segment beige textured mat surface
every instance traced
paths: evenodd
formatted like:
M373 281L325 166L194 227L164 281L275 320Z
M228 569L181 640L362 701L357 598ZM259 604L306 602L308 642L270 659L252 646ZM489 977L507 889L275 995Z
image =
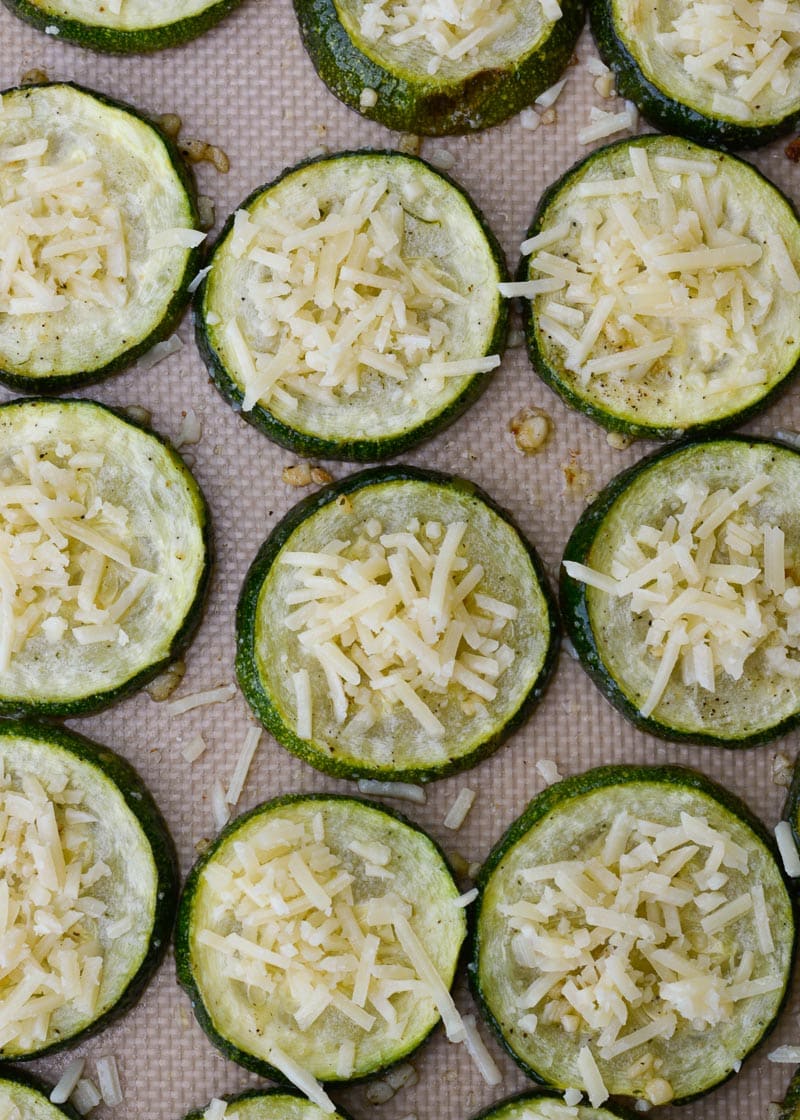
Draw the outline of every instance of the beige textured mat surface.
M197 169L201 192L214 198L218 222L258 185L319 147L393 146L399 138L341 107L319 82L301 46L289 0L246 0L219 28L183 48L146 57L111 58L95 55L33 31L0 8L0 89L15 84L30 67L43 68L51 78L76 80L149 111L179 113L186 135L221 145L230 156L231 171L223 176L204 163ZM538 758L554 759L563 775L606 761L679 762L696 766L744 797L771 827L779 815L784 793L771 782L772 747L735 754L665 745L635 731L603 701L575 662L563 652L555 679L533 719L502 749L475 771L430 787L426 806L406 809L448 849L478 862L542 784L534 765ZM214 514L217 564L206 618L190 651L180 695L233 680L233 608L241 579L258 545L280 516L305 493L282 483L281 469L296 459L237 418L209 385L186 319L180 330L184 349L147 373L134 369L82 393L108 403L146 406L157 429L174 440L188 406L197 411L203 438L187 452ZM618 452L589 421L571 414L531 373L523 350L511 350L484 398L452 428L406 459L472 477L510 510L554 574L563 544L585 503L585 495L565 489L564 467L574 461L586 472L590 491L651 448L642 443ZM137 766L167 816L186 873L198 841L214 832L208 791L215 776L226 782L251 719L243 698L172 719L145 693L74 726L118 750ZM195 1024L168 958L141 1003L124 1021L82 1048L92 1075L94 1058L112 1052L120 1065L126 1102L115 1111L96 1109L93 1116L175 1120L214 1096L253 1084L255 1079L218 1055ZM518 246L542 189L584 152L575 139L593 104L613 107L594 93L588 72L576 65L557 108L557 122L532 134L515 121L474 138L425 141L423 156L445 148L456 160L451 173L474 195L515 266ZM438 1033L414 1060L420 1081L379 1108L366 1103L363 1087L333 1093L359 1119L393 1120L413 1113L421 1120L464 1120L492 1101L530 1084L492 1041L488 1042L506 1077L499 1091L481 1083L461 1048L450 1047ZM777 1033L732 1082L700 1102L680 1109L681 1120L761 1120L768 1100L781 1098L791 1069L769 1063L765 1055L775 1042L800 1042L796 1005L785 1012ZM240 808L285 791L348 789L287 755L265 733ZM515 453L507 428L508 420L524 404L540 404L552 417L555 434L542 455L525 459ZM800 201L800 171L776 145L752 159ZM800 424L800 385L751 428L761 432ZM462 831L449 834L440 822L459 789L468 784L480 794ZM199 728L211 747L200 762L188 765L179 746ZM67 1058L39 1062L40 1074L55 1079ZM350 472L348 465L326 464L336 478ZM461 984L459 1006L471 1010L471 999ZM776 748L795 754L795 736ZM593 49L585 38L579 48L581 60ZM664 1108L664 1120L679 1113Z

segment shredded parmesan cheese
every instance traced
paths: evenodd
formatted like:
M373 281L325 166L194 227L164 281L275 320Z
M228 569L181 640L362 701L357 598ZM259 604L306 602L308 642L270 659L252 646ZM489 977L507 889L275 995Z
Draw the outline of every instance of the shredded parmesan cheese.
M359 24L361 33L367 41L385 49L409 47L422 54L428 75L435 75L443 65L457 63L464 60L477 62L480 51L509 36L519 18L517 12L507 0L367 0L361 11ZM563 15L558 0L540 0L541 15L547 22L556 22Z
M748 881L748 853L726 832L713 827L704 819L683 811L675 826L637 818L624 811L616 815L587 853L551 864L523 865L518 876L527 885L519 899L499 906L510 931L514 967L530 971L530 982L517 999L517 1020L521 1030L542 1022L572 1022L570 1029L589 1033L576 1062L594 1108L608 1096L598 1064L647 1046L654 1039L670 1039L680 1021L688 1020L698 1033L731 1019L735 1003L781 989L783 977L771 974L769 913L762 894L734 886ZM651 1072L642 1092L652 1104L663 1103L673 1096L669 1082ZM746 947L755 940L763 949L764 975L754 978L754 953Z
M93 832L94 816L82 808L83 794L68 783L65 775L50 778L49 789L33 774L23 773L17 780L0 771L0 817L3 822L2 875L0 882L1 947L4 967L0 983L0 1046L26 1050L47 1039L52 1018L67 1007L74 1014L91 1018L96 1005L103 971L104 954L99 923L104 922L103 937L109 937L111 914L92 888L112 873L94 849ZM77 1085L81 1070L70 1066L70 1076Z
M611 562L611 574L566 560L565 569L572 577L626 602L633 616L649 619L646 649L655 671L650 691L640 709L645 717L655 711L674 673L680 673L683 683L715 693L720 674L739 681L748 658L762 653L765 669L776 677L800 677L800 588L787 572L792 566L781 528L758 521L751 510L768 492L770 478L762 473L732 492L727 488L712 490L689 478L677 487L675 508L660 526L644 525L627 535Z
M220 974L245 986L257 1004L268 1001L285 1009L299 1033L320 1030L320 1018L327 1010L345 1018L356 1043L342 1046L337 1061L345 1075L353 1069L359 1036L379 1023L393 1037L401 1037L407 1020L416 1014L420 999L437 1006L450 1039L461 1041L465 1032L448 990L416 933L413 905L395 892L391 881L386 892L358 898L353 885L364 877L380 885L379 869L394 878L395 852L386 844L353 840L342 854L326 843L326 825L321 812L308 821L275 816L234 844L225 864L210 864L203 872L216 898L213 914L197 932L198 944L214 954ZM315 1102L326 1108L321 1086L284 1051L270 1045L269 1061ZM368 861L381 860L380 868Z
M593 382L610 391L626 387L632 401L641 385L682 387L696 395L699 404L709 408L721 393L763 385L768 376L758 358L762 345L777 345L776 309L800 288L797 247L788 245L777 230L760 234L761 216L744 209L737 186L714 160L693 160L652 153L652 146L638 145L630 148L630 175L621 166L612 178L586 176L571 189L572 230L564 228L562 211L557 222L523 245L523 252L532 254L529 280L518 283L519 293L535 300L540 331L563 356L564 365L583 386ZM585 140L602 136L603 118L584 136Z
M765 97L784 98L791 95L792 83L796 82L800 57L800 5L794 0L748 0L746 4L708 0L691 0L655 34L656 44L676 60L692 80L710 92L720 113L746 123L752 119L754 110Z
M123 308L128 300L128 252L122 216L107 194L102 167L98 160L78 155L62 162L50 151L46 137L14 146L0 148L0 313L13 316L63 311L73 299L107 308Z
M476 791L464 786L460 791L444 818L443 825L450 830L458 830L464 822L476 798Z
M459 279L422 253L413 229L418 222L405 208L422 207L422 218L428 214L424 202L402 198L387 180L364 169L355 172L347 197L320 198L309 190L293 198L294 212L286 213L270 198L253 212L238 211L229 244L231 255L250 269L244 282L246 306L223 325L222 340L244 384L243 409L249 411L259 402L296 410L301 400L332 407L377 384L409 388L411 376L428 393L442 392L449 378L473 375L500 361L480 354L451 361L452 346L461 344L450 329L450 313L466 301L458 289Z
M96 479L106 459L102 450L75 451L71 445L60 442L54 445L26 444L6 462L0 476L0 670L7 670L13 656L32 639L54 644L70 639L81 644L129 641L123 627L125 616L149 586L150 573L134 563L130 555L129 510L98 496Z
M312 721L305 678L300 676L307 665L324 677L335 723L343 725L350 715L364 731L388 709L402 705L427 735L440 740L446 730L436 711L441 698L458 694L463 706L490 702L496 698L502 675L515 659L515 652L503 639L507 627L517 616L517 607L482 593L483 567L468 562L463 543L468 524L430 522L414 531L387 533L375 518L360 526L351 542L336 541L327 549L316 553L284 551L279 562L294 569L297 581L285 598L290 611L283 622L296 636L295 655L305 663L293 676L298 727L310 728Z

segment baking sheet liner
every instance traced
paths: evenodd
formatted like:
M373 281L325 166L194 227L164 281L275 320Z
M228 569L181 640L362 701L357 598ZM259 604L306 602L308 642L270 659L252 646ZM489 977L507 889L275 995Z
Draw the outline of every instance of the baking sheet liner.
M51 79L75 80L155 114L176 112L184 122L182 135L220 145L230 157L230 172L222 175L205 162L196 168L200 192L214 199L218 225L254 188L319 148L394 147L401 138L345 109L320 83L302 47L289 0L247 0L217 28L185 47L146 56L100 56L34 31L0 8L0 89L13 85L31 68L43 69ZM567 652L562 653L554 681L533 717L506 746L471 772L429 786L425 806L400 805L450 851L479 862L543 783L535 761L552 758L564 776L604 762L681 763L696 767L745 798L770 827L778 820L786 791L772 781L774 754L796 754L796 734L770 746L739 752L664 744L633 729L605 702ZM177 440L187 409L194 409L203 431L200 442L183 450L211 504L217 563L205 620L186 657L186 674L176 696L233 682L234 608L241 580L259 545L285 511L307 493L283 482L282 469L298 460L238 418L209 384L187 317L178 331L184 348L151 370L133 369L79 393L113 405L145 407L157 431ZM605 432L567 409L531 372L523 349L511 349L484 397L451 428L403 460L466 475L484 487L514 518L535 544L555 581L560 551L591 493L654 446L643 441L621 452L609 445ZM242 697L175 717L143 692L96 716L70 725L117 750L137 766L165 814L176 841L185 876L203 839L214 835L209 789L217 777L225 786L252 718ZM259 1083L256 1078L219 1055L195 1023L169 955L139 1005L125 1019L76 1051L85 1056L90 1077L98 1056L115 1055L126 1099L117 1109L97 1108L92 1117L175 1120L214 1097ZM516 120L472 137L424 140L421 154L434 161L447 151L455 161L450 173L471 193L502 243L512 269L541 190L588 150L576 141L593 105L618 111L622 103L601 99L583 62L595 50L585 32L556 110L556 121L531 133ZM359 1120L393 1120L413 1114L420 1120L463 1120L507 1094L533 1087L483 1028L482 1032L505 1077L497 1089L483 1084L462 1047L451 1046L439 1031L413 1060L419 1079L380 1107L368 1103L363 1085L332 1093ZM783 1095L792 1067L770 1063L765 1054L779 1043L800 1043L796 994L775 1032L731 1082L695 1104L658 1110L663 1120L758 1120ZM325 777L285 752L264 732L239 809L287 791L351 790L351 784ZM553 435L541 454L525 458L515 450L507 422L524 405L540 405L552 419ZM800 170L777 143L749 157L798 203ZM800 385L745 430L764 433L800 425ZM463 786L479 794L463 828L453 834L441 820ZM181 746L199 730L210 747L193 765L182 759ZM34 1070L52 1082L73 1053L34 1063ZM462 978L455 995L462 1012L475 1010ZM345 464L326 463L336 479L355 469Z

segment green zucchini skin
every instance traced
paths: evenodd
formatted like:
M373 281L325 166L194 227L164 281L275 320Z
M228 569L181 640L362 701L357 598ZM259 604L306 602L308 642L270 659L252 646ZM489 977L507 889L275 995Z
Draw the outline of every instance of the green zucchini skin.
M246 1069L283 1086L289 1084L284 1074L263 1059L242 1049L219 1031L200 991L192 961L191 944L191 930L194 902L202 872L225 842L248 822L266 811L303 802L337 802L377 811L419 834L429 843L451 877L453 873L446 855L435 840L422 828L397 810L367 799L338 794L303 793L283 795L257 806L229 822L194 864L186 880L180 897L175 927L174 946L177 982L189 997L195 1017L210 1040L224 1056ZM425 1036L403 1050L399 1047L392 1059L378 1067L346 1079L348 1084L355 1084L378 1075L402 1061L424 1044L439 1024L438 1018ZM350 1120L343 1112L344 1120Z
M136 344L122 351L110 360L92 368L34 376L3 367L0 358L0 382L19 393L60 393L100 381L131 366L157 343L171 335L179 323L191 299L189 288L201 264L201 247L188 250L182 275L163 311L162 317L149 334ZM128 114L152 131L164 151L182 191L193 229L200 224L195 178L173 140L134 106L73 82L47 82L14 87L0 91L0 99L8 94L28 96L40 90L64 88L91 99L112 111ZM43 24L48 27L52 22L48 17Z
M594 1109L584 1103L577 1106L577 1115L569 1111L563 1100L563 1094L543 1088L532 1092L524 1092L489 1106L471 1119L474 1120L527 1120L528 1115L525 1111L526 1107L535 1107L539 1101L551 1101L564 1107L565 1111L565 1118L574 1116L574 1120L636 1120L636 1113L606 1103L598 1109ZM530 1120L536 1120L534 1113Z
M605 698L633 724L641 730L666 740L734 749L753 747L769 742L791 731L800 724L800 711L794 712L770 727L730 737L703 731L686 731L663 723L653 716L644 717L610 673L600 654L588 611L586 586L568 576L563 566L563 561L570 560L585 563L594 541L616 501L642 473L683 454L688 450L716 443L730 443L732 447L773 446L777 442L765 438L729 435L718 441L713 439L681 441L648 455L616 476L584 512L574 528L565 548L560 573L559 598L565 629L583 667ZM782 452L797 453L787 445L779 445Z
M746 407L738 407L724 416L674 425L664 425L626 418L579 394L562 376L560 370L551 363L540 344L531 300L521 300L523 324L529 360L537 376L559 396L568 407L582 413L606 429L636 438L663 440L674 440L686 436L710 435L742 424L760 413L789 390L800 373L800 347L794 362L774 385ZM623 139L595 150L580 159L560 178L548 187L541 197L526 235L526 239L540 233L546 222L550 206L581 177L591 164L623 149L634 146L657 149L660 142L671 139L654 133ZM800 215L795 204L754 166L728 153L724 153L724 159L745 166L758 182L778 196L799 223ZM529 257L522 256L516 275L518 281L529 281ZM722 153L706 147L704 151L686 151L688 156L698 158L705 156L719 159Z
M72 1047L101 1032L135 1005L164 957L169 944L175 919L180 884L177 853L166 822L148 789L133 766L109 748L66 728L37 724L31 721L0 719L0 738L11 739L22 737L54 746L72 755L83 764L94 768L121 793L129 811L136 819L150 847L157 874L157 895L152 929L146 954L118 1000L111 1008L79 1032L30 1053L10 1055L14 1061L32 1060Z
M623 97L634 102L647 120L662 131L675 133L702 144L710 144L733 150L760 147L798 128L800 124L800 109L771 124L751 125L706 114L675 98L644 74L640 65L617 30L613 10L614 0L588 0L591 30L601 56L614 73L617 92ZM687 74L687 86L691 82Z
M277 1109L290 1107L297 1102L303 1103L315 1120L322 1120L326 1116L331 1116L331 1120L352 1120L349 1114L338 1106L333 1114L325 1113L317 1106L313 1105L304 1095L294 1088L282 1087L266 1089L250 1089L238 1094L226 1095L222 1098L230 1106L253 1105L246 1109L246 1120L281 1120ZM190 1112L183 1120L204 1120L206 1109L200 1108Z
M494 872L503 860L531 829L551 813L564 807L567 803L608 787L641 782L663 784L666 789L689 789L714 800L748 827L772 857L785 888L791 909L792 923L790 960L794 962L797 942L798 909L772 834L739 797L692 769L677 765L657 766L613 764L598 767L562 780L546 788L531 801L518 819L514 821L489 854L476 880L479 893L471 916L469 981L484 1017L500 1043L521 1069L538 1084L547 1085L546 1079L513 1048L503 1027L493 1011L480 976L480 962L483 946L480 923L486 888ZM770 1022L763 1024L763 1034L745 1058L764 1041L776 1026L791 991L791 967L779 1006ZM735 1076L732 1069L726 1076L694 1093L670 1101L671 1106L685 1104L701 1098Z
M544 693L557 661L560 633L556 609L543 565L533 547L519 531L509 516L477 485L460 477L405 465L366 469L322 488L293 507L276 527L261 547L246 576L239 599L236 618L237 645L236 672L242 692L258 718L283 747L318 769L335 777L357 779L364 778L425 782L449 776L472 767L498 749L514 731L524 723ZM452 488L460 494L482 503L514 529L531 563L547 607L547 651L538 677L512 717L467 755L395 771L370 767L367 763L354 765L321 752L311 743L298 737L293 729L285 723L259 673L256 654L256 624L260 589L289 537L305 520L329 504L370 485L397 481L419 481Z
M781 1111L779 1116L779 1120L799 1120L800 1116L800 1070L796 1070L791 1079L785 1096L781 1104Z
M204 552L202 568L197 580L195 594L171 640L166 654L117 685L98 693L64 698L49 699L33 696L26 698L4 694L0 681L0 717L56 717L71 718L100 711L138 690L164 670L190 643L202 619L212 572L213 542L209 509L202 491L183 460L166 439L144 424L136 422L120 410L87 399L65 398L56 401L42 396L12 400L0 405L0 428L5 412L20 408L50 410L55 407L65 409L75 406L88 414L93 411L100 415L105 414L145 434L162 450L181 477L192 496Z
M35 1103L39 1108L48 1107L52 1113L52 1120L56 1120L63 1116L73 1120L81 1120L81 1116L74 1107L67 1102L60 1105L56 1105L49 1101L49 1095L53 1088L40 1079L20 1070L12 1069L4 1069L0 1081L0 1095L5 1090L11 1093L21 1090L29 1092ZM23 1112L22 1120L31 1120Z
M205 314L209 276L199 285L194 304L194 315L196 343L215 387L241 417L277 444L305 457L361 462L374 462L398 455L433 437L456 421L481 395L487 387L495 371L475 374L461 392L436 414L406 430L383 437L325 437L294 427L274 414L267 406L257 402L249 412L241 409L244 393L228 369L212 338ZM434 174L445 181L467 205L487 243L501 283L508 275L504 252L480 210L462 187L446 174L418 157L399 153L392 150L362 149L310 158L286 169L273 180L252 192L236 210L247 210L265 194L289 176L304 169L334 159L367 156L401 159ZM486 345L484 354L504 353L509 329L508 301L499 298L492 334ZM232 230L236 213L230 215L209 252L208 263L213 267L214 256L221 249Z
M4 4L13 14L41 31L57 26L59 38L96 51L111 53L149 52L179 45L204 33L221 21L242 0L212 0L205 9L195 15L165 23L160 26L133 30L117 29L70 18L48 11L44 5L30 0L3 0Z
M390 129L422 135L461 135L496 125L517 114L560 77L569 62L585 18L581 0L564 0L562 15L543 44L502 67L482 68L463 78L438 78L419 73L397 71L361 50L345 29L333 0L293 0L303 42L317 72L330 91L348 107ZM366 109L359 101L364 90L375 90L378 96L376 105Z

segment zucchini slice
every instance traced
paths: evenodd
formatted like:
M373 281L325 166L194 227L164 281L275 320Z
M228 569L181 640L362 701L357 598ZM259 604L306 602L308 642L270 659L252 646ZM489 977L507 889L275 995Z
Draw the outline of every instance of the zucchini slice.
M787 1092L781 1104L781 1109L778 1120L800 1120L800 1068L793 1075L788 1087Z
M800 368L800 222L790 202L752 166L732 156L673 137L650 134L616 143L589 154L544 194L523 248L522 285L510 289L525 295L526 334L530 359L538 375L567 402L607 428L650 438L665 438L738 424L766 405Z
M687 3L659 0L644 6L628 0L589 0L591 25L600 53L614 71L618 94L635 102L646 117L657 127L695 140L735 148L761 146L800 125L800 54L795 37L800 13L799 0L791 0L777 20L762 0L745 10L739 7L722 10L710 0L691 0Z
M479 395L500 358L507 334L507 308L496 287L506 274L502 252L480 213L459 187L421 160L395 152L347 152L298 165L252 195L225 225L211 257L211 270L198 296L197 339L217 388L242 415L278 443L308 456L371 461L400 453L448 425Z
M349 1120L348 1114L339 1108L332 1113L309 1101L298 1092L282 1088L277 1089L255 1089L224 1098L230 1111L224 1115L241 1120L324 1120L327 1116L331 1120ZM193 1111L186 1116L185 1120L204 1120L208 1113L204 1108Z
M633 1114L610 1107L596 1109L584 1104L575 1106L567 1105L559 1094L542 1090L534 1093L525 1093L490 1107L478 1114L473 1120L633 1120Z
M730 437L689 443L646 458L613 480L581 517L565 548L561 586L563 619L580 659L604 695L635 725L663 738L731 747L753 746L780 736L800 721L800 662L798 658L800 531L800 455L792 448L764 440Z
M213 27L242 0L171 0L166 12L164 5L148 0L123 0L116 4L98 0L2 0L15 15L39 29L81 46L100 51L118 53L150 51L174 46L196 37Z
M636 1098L655 1104L679 1103L703 1094L726 1080L773 1026L786 994L795 943L793 908L770 835L740 801L699 774L680 767L607 766L561 781L538 795L495 847L480 874L475 929L474 984L485 1011L512 1056L530 1075L559 1090L574 1088L589 1092L596 1108L605 1094Z
M351 108L389 128L424 135L464 134L500 123L519 112L558 79L570 60L585 17L580 0L492 0L480 5L425 5L417 0L293 0L304 44L319 75L334 95Z
M80 1114L68 1104L56 1105L49 1100L50 1089L43 1083L18 1072L5 1071L0 1078L0 1115L11 1120L63 1120L67 1117L71 1120L80 1120Z
M57 391L98 380L127 365L171 332L189 300L188 287L198 268L198 219L191 180L173 144L131 108L71 84L55 83L6 90L0 97L0 252L5 260L0 280L0 382L24 391Z
M12 919L3 935L4 967L0 990L3 1025L0 1035L0 1060L29 1060L74 1044L95 1033L134 1004L162 957L170 936L178 893L177 865L173 845L162 816L133 767L106 748L65 730L13 721L0 721L0 798L6 823L0 850Z
M200 618L210 571L208 512L201 491L181 458L157 436L93 401L27 399L0 406L0 546L2 630L0 634L0 712L70 716L104 707L151 679L187 644Z
M555 661L558 625L543 570L531 546L499 508L474 484L449 475L400 466L363 471L322 489L293 508L262 546L245 579L237 614L237 672L242 691L258 717L282 745L319 769L340 777L427 781L469 768L496 749L529 713L543 691Z
M226 1056L261 1075L295 1083L316 1104L330 1103L318 1082L340 1082L368 1076L404 1058L421 1044L442 1016L449 1034L461 1023L449 993L467 926L457 887L440 850L424 832L405 819L377 805L345 797L320 794L279 797L233 821L195 865L187 881L179 909L175 951L178 979L189 995L201 1026ZM334 953L341 967L335 972L319 969L315 962Z

